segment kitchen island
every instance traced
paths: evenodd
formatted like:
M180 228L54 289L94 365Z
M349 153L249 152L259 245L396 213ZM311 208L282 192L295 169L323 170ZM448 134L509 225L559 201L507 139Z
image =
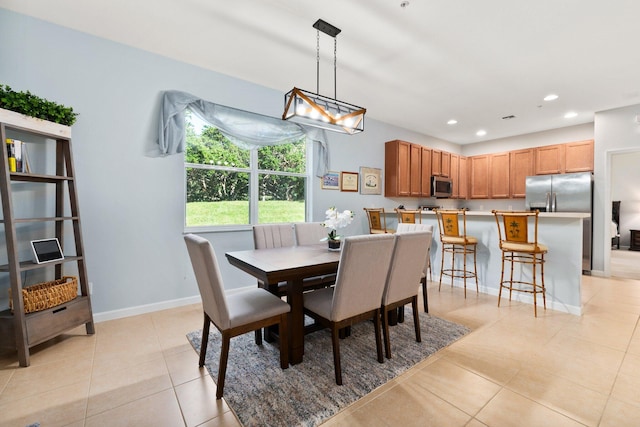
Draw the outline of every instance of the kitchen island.
M590 218L588 213L539 213L538 241L548 246L549 250L545 257L544 273L546 290L547 308L577 315L581 314L581 299L583 230L583 220ZM494 214L486 211L467 211L467 234L478 238L477 257L477 266L480 292L498 296L501 271L501 251L498 244L498 232ZM436 216L434 212L424 210L421 223L434 225L434 236L431 249L431 262L434 281L438 282L440 274L441 260L441 246ZM529 294L514 291L513 300L533 304L533 297ZM516 266L514 277L521 273L526 278L530 278L531 269ZM466 298L473 298L474 280L467 280L468 293ZM442 293L450 286L450 277L444 276L443 280ZM390 214L387 220L388 227L393 228L398 224ZM503 293L503 305L508 305L508 294ZM462 280L456 279L453 286L463 286ZM449 263L451 259L445 259L445 269ZM456 257L456 263L460 260L461 269L462 257ZM530 239L533 239L533 230L530 229ZM543 304L540 297L537 304Z

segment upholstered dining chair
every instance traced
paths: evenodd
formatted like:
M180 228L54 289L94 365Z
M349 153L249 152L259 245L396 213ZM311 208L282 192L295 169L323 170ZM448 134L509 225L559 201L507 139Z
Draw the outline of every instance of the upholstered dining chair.
M323 226L321 222L299 222L294 224L295 237L297 245L302 246L314 245L322 243L322 239L326 240L329 230Z
M222 335L222 344L219 363L216 396L217 400L221 398L223 394L228 356L231 338L272 325L279 325L280 329L286 332L290 306L279 298L263 289L253 288L234 293L230 295L225 294L218 263L212 246L208 240L192 234L187 234L184 238L201 295L204 315L203 333L199 358L199 366L203 367L208 343L209 328L212 322ZM280 364L282 369L286 369L289 364L288 333L281 333L280 338Z
M363 208L367 215L369 227L369 234L383 234L394 233L395 230L387 228L385 212L384 208Z
M396 309L410 303L412 308L416 341L421 342L418 308L418 289L417 284L424 274L425 262L432 239L432 232L416 231L417 232L396 233L396 241L382 299L382 323L386 357L391 359L391 349L389 335L389 311Z
M339 330L365 320L373 319L378 363L383 363L382 345L380 319L382 296L395 242L395 235L385 234L366 235L346 237L343 243L337 275L335 287L317 290L303 294L305 313L315 319L319 324L331 330L336 385L342 385Z
M423 303L424 311L428 314L428 304L427 281L427 274L429 274L429 280L432 281L431 268L431 257L430 250L432 241L430 241L428 247L427 256L425 262L424 270L421 276L420 281L423 293ZM434 226L429 224L421 224L401 223L397 225L396 233L398 234L417 231L428 232L433 235L434 230Z

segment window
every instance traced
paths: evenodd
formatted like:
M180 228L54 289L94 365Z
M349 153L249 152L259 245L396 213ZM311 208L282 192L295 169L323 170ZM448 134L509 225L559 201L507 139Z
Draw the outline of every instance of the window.
M186 190L186 227L205 227L305 221L306 203L306 145L304 139L296 143L262 147L258 149L247 150L232 143L216 128L201 121L187 110L186 117L186 141L185 164Z

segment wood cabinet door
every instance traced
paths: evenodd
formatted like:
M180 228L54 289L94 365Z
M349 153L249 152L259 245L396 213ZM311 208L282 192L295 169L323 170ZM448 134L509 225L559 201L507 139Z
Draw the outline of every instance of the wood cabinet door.
M422 178L421 174L422 170L421 163L422 165L422 146L415 144L410 144L410 169L409 173L410 177L410 195L414 197L420 197L422 194L421 186L422 182Z
M468 158L470 170L470 199L484 199L489 198L489 173L490 155L481 155L479 156L473 156Z
M452 181L452 193L451 198L459 198L459 156L454 154L450 154L450 172L449 177Z
M446 177L454 177L451 173L451 158L452 154L448 152L443 151L441 154L441 176Z
M410 143L403 141L396 140L385 143L385 197L410 196Z
M426 147L422 147L422 162L421 179L422 183L421 185L422 197L431 197L431 177L432 173L431 169L432 159L432 150Z
M565 173L578 172L589 172L593 171L594 165L594 140L586 140L584 141L580 141L568 143L565 144Z
M468 159L465 157L459 156L458 184L458 199L466 199L469 197L468 190L469 184Z
M509 198L510 186L510 157L508 152L503 153L493 154L490 156L489 175L489 193L491 198Z
M526 177L534 175L534 149L525 149L510 152L510 196L513 198L525 198L526 194Z
M439 176L441 176L442 170L442 151L438 150L432 149L432 164L431 162L432 175Z
M535 169L536 175L555 174L564 173L565 157L565 144L554 145L538 147L534 148L535 158Z

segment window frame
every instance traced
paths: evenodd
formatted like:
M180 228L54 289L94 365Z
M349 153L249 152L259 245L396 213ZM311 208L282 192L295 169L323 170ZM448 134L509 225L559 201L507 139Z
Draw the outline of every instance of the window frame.
M258 224L259 180L261 174L266 174L297 177L305 179L305 221L308 221L311 210L310 204L311 204L312 177L310 173L313 163L311 156L313 151L311 148L312 144L307 137L303 142L305 150L305 173L288 172L258 169L258 148L249 149L249 168L224 166L204 164L187 163L184 159L186 155L186 147L183 157L183 188L184 192L183 205L183 228L185 233L212 232L241 231L251 230L254 224ZM249 224L239 224L187 226L187 168L192 168L233 172L249 174ZM208 126L215 127L213 124L207 123Z

